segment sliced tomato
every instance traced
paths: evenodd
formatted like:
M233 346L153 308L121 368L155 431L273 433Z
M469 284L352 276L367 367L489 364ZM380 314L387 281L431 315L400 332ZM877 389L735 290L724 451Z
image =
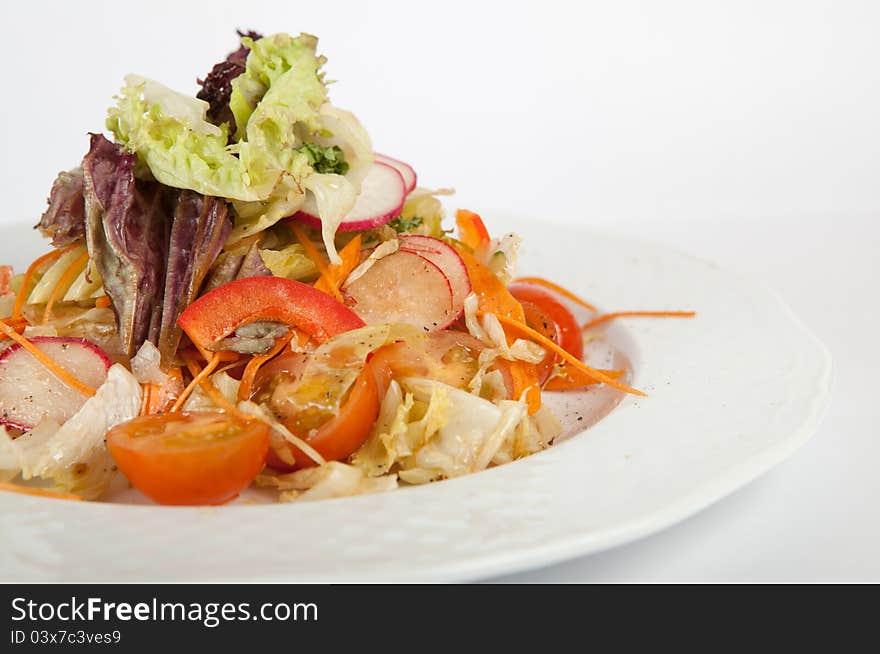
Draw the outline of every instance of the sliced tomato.
M180 326L197 347L208 349L243 325L260 320L276 321L297 327L320 343L337 334L364 326L364 322L351 310L329 295L304 283L279 277L259 276L232 281L208 292L187 307L178 320Z
M231 500L247 487L263 467L269 446L269 426L259 421L245 421L217 412L186 412L143 416L116 426L108 432L106 438L109 450L122 471L136 488L158 503L178 505L217 505Z
M458 388L464 388L476 373L479 367L479 353L485 348L482 343L468 333L447 330L429 333L423 344L414 344L399 342L388 345L376 351L371 361L376 369L385 368L389 377L397 378L410 377L422 377L439 381Z
M354 383L345 401L340 407L337 415L315 429L309 434L303 433L303 426L297 419L297 415L283 417L282 423L292 432L303 439L327 460L344 460L352 454L367 440L378 415L381 400L380 383L386 371L375 368L372 362L368 362ZM285 442L283 447L286 451L270 450L267 460L268 465L279 470L291 470L315 465L313 460L292 443Z
M557 344L561 342L561 331L558 325L551 316L536 304L528 301L521 301L525 316L526 324ZM539 382L542 386L551 375L556 361L556 353L548 352L544 359L535 367Z
M521 302L530 302L546 313L556 324L559 330L560 336L558 343L561 347L579 359L583 359L583 336L580 326L571 311L550 292L538 285L525 282L519 282L510 285L508 289L512 296ZM536 329L535 325L529 325Z

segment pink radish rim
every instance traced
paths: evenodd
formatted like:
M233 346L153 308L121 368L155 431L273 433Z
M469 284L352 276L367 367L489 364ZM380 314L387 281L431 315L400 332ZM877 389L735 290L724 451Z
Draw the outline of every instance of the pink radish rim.
M414 168L409 164L393 157L380 153L374 153L374 158L379 158L378 163L382 163L386 165L390 165L396 169L396 167L392 164L398 164L401 166L406 168L411 174L412 178L412 182L409 184L406 183L406 179L401 172L401 176L404 181L406 192L408 195L417 185L418 177Z
M344 218L337 229L338 232L364 231L382 226L388 223L396 216L400 214L408 194L406 182L401 174L397 169L390 165L376 160L373 164L382 166L391 170L399 177L403 186L404 192L398 205L392 210L384 214L368 218L359 219L346 222ZM303 211L299 211L291 217L308 226L320 230L322 226L321 218Z

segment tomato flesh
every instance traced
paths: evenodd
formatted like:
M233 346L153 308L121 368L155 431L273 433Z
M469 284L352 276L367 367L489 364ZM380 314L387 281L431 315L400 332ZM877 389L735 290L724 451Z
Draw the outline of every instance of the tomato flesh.
M535 284L524 282L520 282L509 285L508 289L513 297L522 302L530 302L546 313L557 325L560 335L558 343L561 347L579 359L583 359L583 336L580 326L571 311L547 290Z
M529 301L520 301L525 314L526 324L559 345L561 339L561 330L553 318L536 304ZM536 370L539 382L542 386L552 374L556 359L556 353L548 351L546 356L537 366Z
M376 369L369 362L354 382L346 400L340 407L337 415L315 429L309 434L304 434L296 415L281 417L284 425L292 432L304 440L327 460L344 460L352 454L367 440L378 415L381 400L380 391L380 383L383 372ZM311 458L292 443L284 442L280 452L270 448L267 460L268 465L276 469L285 471L314 466L315 462Z
M259 421L245 421L217 412L190 412L142 416L116 426L108 432L106 438L109 450L122 471L136 488L160 504L185 505L214 505L224 503L234 498L247 487L263 467L269 445L269 426Z

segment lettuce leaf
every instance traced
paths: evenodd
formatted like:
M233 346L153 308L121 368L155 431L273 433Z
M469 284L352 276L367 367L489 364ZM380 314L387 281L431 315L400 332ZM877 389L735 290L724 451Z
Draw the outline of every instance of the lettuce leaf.
M127 76L125 85L117 97L117 105L108 112L107 127L115 136L116 141L137 154L140 161L147 166L155 179L168 186L196 191L205 195L250 201L266 199L272 190L271 182L262 186L246 183L246 171L238 157L227 148L227 137L224 128L218 128L204 119L208 104L194 98L189 99L193 106L186 112L176 107L178 98L169 88L167 94L157 91L158 84L153 81L149 90L145 80L136 76Z
M209 103L178 94L150 80L129 75L106 124L119 143L135 153L156 180L166 185L232 201L236 220L228 241L230 245L264 230L299 210L307 199L312 201L309 212L321 218L323 239L331 262L339 263L334 241L338 225L353 206L372 160L372 147L367 133L353 115L330 105L321 69L325 59L316 55L317 39L310 35L277 34L256 40L243 36L242 44L247 53L243 71L230 81L229 108L235 124L236 134L229 145L227 122L219 127L208 120Z
M259 253L262 260L271 273L275 276L301 281L316 277L318 272L314 263L304 252L302 245L296 243L279 250L267 249L261 249Z
M289 102L285 108L295 115L297 121L304 121L315 132L318 126L315 121L317 108L326 101L326 89L320 69L327 60L316 55L317 37L308 34L292 37L287 34L280 33L255 40L248 37L242 38L242 46L250 50L247 57L245 71L231 82L230 108L234 117L237 129L235 137L239 140L252 137L248 131L250 120L258 105L270 92L274 97L269 104L275 104L279 96L284 96Z
M243 44L237 50L229 54L226 59L216 64L204 80L197 80L202 88L197 95L198 99L208 102L210 107L207 114L208 119L215 125L227 124L232 132L235 132L235 122L229 104L232 89L231 84L234 79L245 72L246 64L249 48ZM245 33L238 31L239 37L248 37L254 41L262 38L260 34L252 31Z

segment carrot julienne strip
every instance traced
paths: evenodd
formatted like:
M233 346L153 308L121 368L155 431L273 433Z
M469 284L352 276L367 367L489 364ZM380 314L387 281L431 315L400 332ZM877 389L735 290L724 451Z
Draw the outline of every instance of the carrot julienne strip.
M522 334L557 354L557 355L592 379L631 394L642 396L647 396L643 392L618 382L605 374L588 366L548 338L529 327L519 322L503 316L495 315L502 324L517 330ZM486 313L478 311L478 315Z
M139 416L147 415L149 410L154 384L150 383L146 383L142 385L142 401Z
M220 358L218 354L214 353L204 368L193 374L193 378L188 385L177 399L171 409L171 413L179 411L185 402L197 386L213 372L220 362ZM197 368L196 363L184 354L184 359L191 371Z
M97 298L95 302L95 308L105 308L111 306L111 301L108 295L104 295Z
M319 270L321 276L329 277L330 274L327 262L304 232L301 226L293 222L288 223L288 224L307 255Z
M339 290L340 286L360 262L361 236L357 234L339 253L342 262L338 264L330 264L326 272L313 284L316 288L332 295L339 301L344 301Z
M600 325L617 318L630 317L669 317L690 318L695 316L697 312L691 311L624 311L622 312L613 312L601 315L589 321L582 326L582 330L586 331Z
M198 365L193 357L184 353L183 357L188 369L193 376L193 382L189 385L194 387L193 384L198 380L198 384L214 403L229 414L237 417L240 419L248 421L253 419L253 417L240 411L220 393L208 377L212 369L211 364L217 365L219 361L215 355L204 369L200 371ZM179 398L172 411L176 411L178 403L182 406ZM183 393L192 392L189 386ZM209 370L208 374L204 373ZM185 397L182 393L181 397Z
M516 282L532 283L538 285L543 286L552 290L581 306L592 311L596 311L596 307L565 288L549 280L539 277L521 277L514 280Z
M578 370L563 364L557 372L544 383L543 390L551 391L566 390L576 388L581 388L599 383L593 379L588 377ZM616 380L623 376L626 371L610 369L612 370L599 369L600 372Z
M24 336L19 334L5 322L0 319L0 330L9 338L20 345L24 349L34 356L37 360L61 381L84 395L90 397L95 395L96 390L90 386L84 383L53 360Z
M296 333L296 329L290 329L288 333L277 340L275 344L270 350L263 354L252 357L246 366L241 379L238 394L238 401L248 400L250 396L255 378L261 366L282 351L290 342Z
M83 501L83 498L74 494L55 491L45 489L22 486L12 483L0 482L0 490L22 494L66 500L77 501Z
M42 318L42 323L45 324L51 319L53 306L60 296L69 289L76 277L88 263L89 255L86 250L74 261L66 268L53 289L48 299Z
M25 272L20 289L17 293L13 309L12 318L17 318L21 316L21 312L26 300L32 289L29 288L31 280L38 269L42 267L45 263L52 263L58 259L67 252L77 247L76 243L65 248L54 250L34 260Z

